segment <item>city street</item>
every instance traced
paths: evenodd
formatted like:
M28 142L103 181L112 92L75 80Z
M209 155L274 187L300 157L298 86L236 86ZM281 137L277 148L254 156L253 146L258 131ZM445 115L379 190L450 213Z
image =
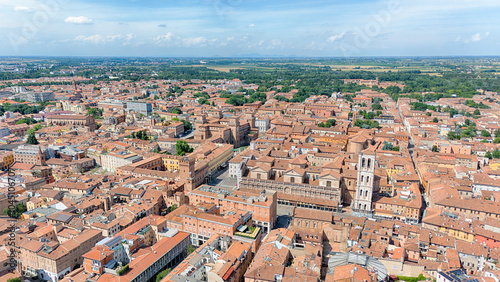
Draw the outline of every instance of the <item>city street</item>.
M196 134L196 130L194 128L191 132L186 135L182 134L183 135L179 136L179 139L187 139L191 138Z

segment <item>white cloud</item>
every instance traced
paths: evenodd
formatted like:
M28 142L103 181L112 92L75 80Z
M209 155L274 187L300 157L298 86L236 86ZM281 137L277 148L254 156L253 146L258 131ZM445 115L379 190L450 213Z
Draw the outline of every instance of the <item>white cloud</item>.
M80 16L78 17L69 17L65 19L66 24L67 23L80 24L91 24L93 23L92 19L89 18L84 16Z
M35 11L35 9L30 7L20 6L16 6L14 9L14 11L19 12L24 12L31 13Z
M332 43L343 38L346 34L346 32L342 32L342 33L336 35L330 36L327 40L327 42Z
M255 25L254 24L250 24L249 27L254 27Z
M305 49L308 50L323 50L326 44L324 43L318 43L314 41L312 41L307 45L306 44Z
M490 32L486 32L485 31L484 36L480 33L473 34L471 37L464 38L460 36L459 36L454 40L457 42L462 42L467 44L473 42L478 42L486 38L490 35Z
M277 39L273 39L271 42L272 45L274 46L278 46L282 44L281 40Z
M105 35L95 34L97 35L92 35L88 36L80 35L75 38L75 41L86 43L97 44L105 44L114 42L119 41L123 41L124 44L126 44L133 40L136 37L132 34L122 35L121 34L115 35L111 35L103 36Z
M481 41L482 38L480 33L476 33L478 34L474 34L471 39L472 42L476 42Z
M155 38L155 41L159 42L170 41L171 41L174 35L172 32L168 32L168 33L164 35L160 35Z
M267 46L267 49L283 49L284 47L284 45L282 41L278 39L272 39L269 46Z
M188 47L195 45L199 45L203 46L206 42L207 41L206 38L202 37L198 37L194 38L186 38L182 41L185 46Z

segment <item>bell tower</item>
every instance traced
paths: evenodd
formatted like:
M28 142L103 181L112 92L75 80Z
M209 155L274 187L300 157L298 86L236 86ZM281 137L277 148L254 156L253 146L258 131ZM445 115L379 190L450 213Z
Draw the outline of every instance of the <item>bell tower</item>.
M179 159L179 166L180 174L179 172L180 181L184 183L185 191L192 191L195 187L196 189L196 185L194 182L195 164L195 160L188 157L188 156L184 156Z
M240 125L239 118L235 116L231 116L233 117L230 117L229 126L231 130L232 138L232 143L236 149L237 148L240 146L240 131L239 133Z
M353 211L366 214L372 214L372 201L374 186L375 157L375 152L366 150L359 153L358 166L355 201L354 202Z

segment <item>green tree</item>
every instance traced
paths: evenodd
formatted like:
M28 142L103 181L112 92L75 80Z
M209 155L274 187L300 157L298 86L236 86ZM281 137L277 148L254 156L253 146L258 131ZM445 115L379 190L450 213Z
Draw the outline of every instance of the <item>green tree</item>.
M36 137L35 138L35 133L33 132L29 134L27 140L27 144L36 145L40 144L39 143Z
M375 128L379 128L379 123L376 121L366 120L362 120L356 119L354 123L354 127L358 127L366 129Z
M371 109L376 111L377 110L382 110L382 106L378 103L374 104L372 104Z
M89 108L87 111L87 116L92 116L96 119L99 119L103 117L102 114L103 114L103 110L102 109L94 108Z
M486 151L485 157L489 159L492 159L493 157L492 153L488 151L487 153Z
M398 279L404 281L409 282L413 282L424 281L427 279L422 275L424 274L419 274L419 276L417 277L412 277L398 276Z
M21 215L22 214L27 211L27 210L26 206L22 203L18 203L14 206L16 207L12 210L8 208L7 208L3 210L3 214L8 216L12 218L19 218Z
M434 117L433 119L433 123L438 123L439 121L437 117Z
M492 154L493 158L498 159L500 159L500 151L497 147L493 152Z
M488 131L484 130L481 131L481 136L484 137L491 137L491 135Z
M447 135L449 140L460 140L461 138L461 136L457 134L453 131L449 131Z
M146 130L141 130L135 133L135 134L135 138L137 138L143 140L150 140L150 135L149 137ZM134 138L133 135L132 134L132 138Z
M394 146L392 149L392 151L396 151L399 152L400 151L400 147L398 146Z
M171 113L176 114L182 114L182 110L180 108L176 107L172 107L171 112Z
M183 123L185 130L191 130L193 128L192 123L186 120L182 120L176 117L172 118L172 121L181 121Z
M171 268L167 268L167 269L162 271L158 274L156 278L156 282L159 282L164 278L171 272Z
M329 128L335 126L336 124L336 120L334 119L328 119L325 124L325 127Z
M35 119L28 117L22 119L17 121L16 124L25 124L32 125L30 124L35 124L38 122Z
M189 245L187 249L187 255L188 255L195 251L197 249L195 248L191 245Z
M473 114L477 116L480 115L481 115L481 113L479 109L474 110L474 113Z
M494 136L496 137L500 137L500 129L498 129L494 131Z
M191 148L187 142L183 140L178 140L176 143L176 154L179 156L183 156L187 153L189 153L193 152L193 148Z
M494 144L496 144L500 143L500 136L498 137L496 137L493 141Z
M121 276L126 273L129 269L129 265L127 264L117 271L116 271L119 276Z
M43 127L39 124L36 124L36 125L27 130L28 135L33 134L37 131L41 129Z
M288 100L286 97L279 95L277 95L273 97L275 99L279 101L289 102L289 98Z
M170 212L175 211L173 210L177 209L177 205L176 204L172 204L174 205L170 206Z
M207 99L203 98L199 98L198 101L198 103L202 105L207 104L205 105L210 105L210 103Z
M384 145L382 149L383 150L393 150L394 146L393 148L393 144L388 142L384 141Z
M192 123L186 120L181 120L181 121L183 124L185 129L187 130L191 130L193 128Z
M439 151L437 146L435 144L432 148L432 152L438 152Z

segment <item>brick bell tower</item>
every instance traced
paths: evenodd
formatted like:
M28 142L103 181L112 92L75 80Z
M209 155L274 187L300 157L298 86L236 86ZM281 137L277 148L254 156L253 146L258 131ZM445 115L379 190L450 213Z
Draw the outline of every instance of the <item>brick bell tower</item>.
M184 183L185 191L191 191L194 189L196 185L194 179L195 175L195 160L190 158L186 156L183 156L179 161L179 166L180 174L179 172L180 181Z

